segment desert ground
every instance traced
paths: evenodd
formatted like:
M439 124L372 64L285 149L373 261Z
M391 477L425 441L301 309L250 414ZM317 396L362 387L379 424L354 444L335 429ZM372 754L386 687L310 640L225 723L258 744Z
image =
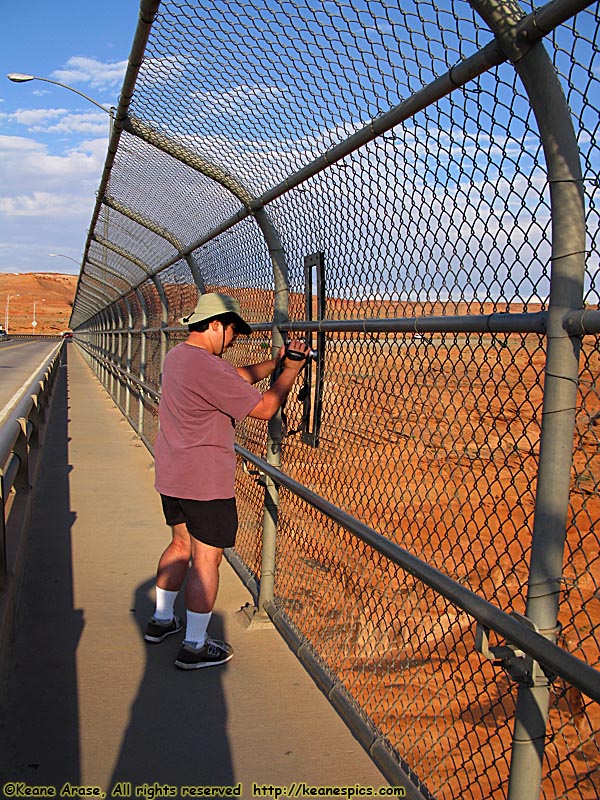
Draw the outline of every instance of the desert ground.
M77 275L43 272L37 273L0 273L0 324L7 327L9 333L18 334L58 334L69 328L69 322L78 279ZM32 325L34 318L34 309L36 325Z

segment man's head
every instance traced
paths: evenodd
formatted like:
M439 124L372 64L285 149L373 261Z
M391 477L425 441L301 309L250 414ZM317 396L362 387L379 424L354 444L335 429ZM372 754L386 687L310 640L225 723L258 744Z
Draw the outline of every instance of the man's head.
M179 320L181 325L188 325L189 331L203 331L207 329L211 321L217 319L221 322L224 328L230 325L234 327L236 335L248 335L252 332L250 326L241 316L239 302L229 295L217 293L207 293L200 296L195 309L191 314Z

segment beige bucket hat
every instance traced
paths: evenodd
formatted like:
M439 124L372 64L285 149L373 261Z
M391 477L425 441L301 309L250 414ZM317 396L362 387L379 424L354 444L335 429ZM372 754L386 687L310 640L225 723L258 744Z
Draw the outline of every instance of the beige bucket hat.
M180 324L185 325L189 325L206 320L212 319L227 314L232 314L237 317L236 326L237 333L248 335L252 332L250 325L241 317L239 302L234 298L228 295L219 293L207 293L200 296L195 309L189 316L184 317L179 320Z

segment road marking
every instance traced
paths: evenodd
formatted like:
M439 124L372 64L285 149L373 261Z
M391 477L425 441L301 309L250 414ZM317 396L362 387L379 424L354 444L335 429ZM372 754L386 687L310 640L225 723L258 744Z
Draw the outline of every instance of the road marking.
M41 370L44 365L51 357L52 353L49 356L47 355L15 394L8 402L0 412L0 424L3 422L5 417L12 411L29 387L35 377Z

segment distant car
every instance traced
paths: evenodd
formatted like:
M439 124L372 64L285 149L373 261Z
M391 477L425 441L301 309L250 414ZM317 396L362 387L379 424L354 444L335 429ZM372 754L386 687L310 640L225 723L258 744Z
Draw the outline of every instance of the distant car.
M68 340L73 339L73 333L70 331L66 331L62 333L62 338Z
M10 337L5 329L0 329L0 341L6 341L10 340Z

